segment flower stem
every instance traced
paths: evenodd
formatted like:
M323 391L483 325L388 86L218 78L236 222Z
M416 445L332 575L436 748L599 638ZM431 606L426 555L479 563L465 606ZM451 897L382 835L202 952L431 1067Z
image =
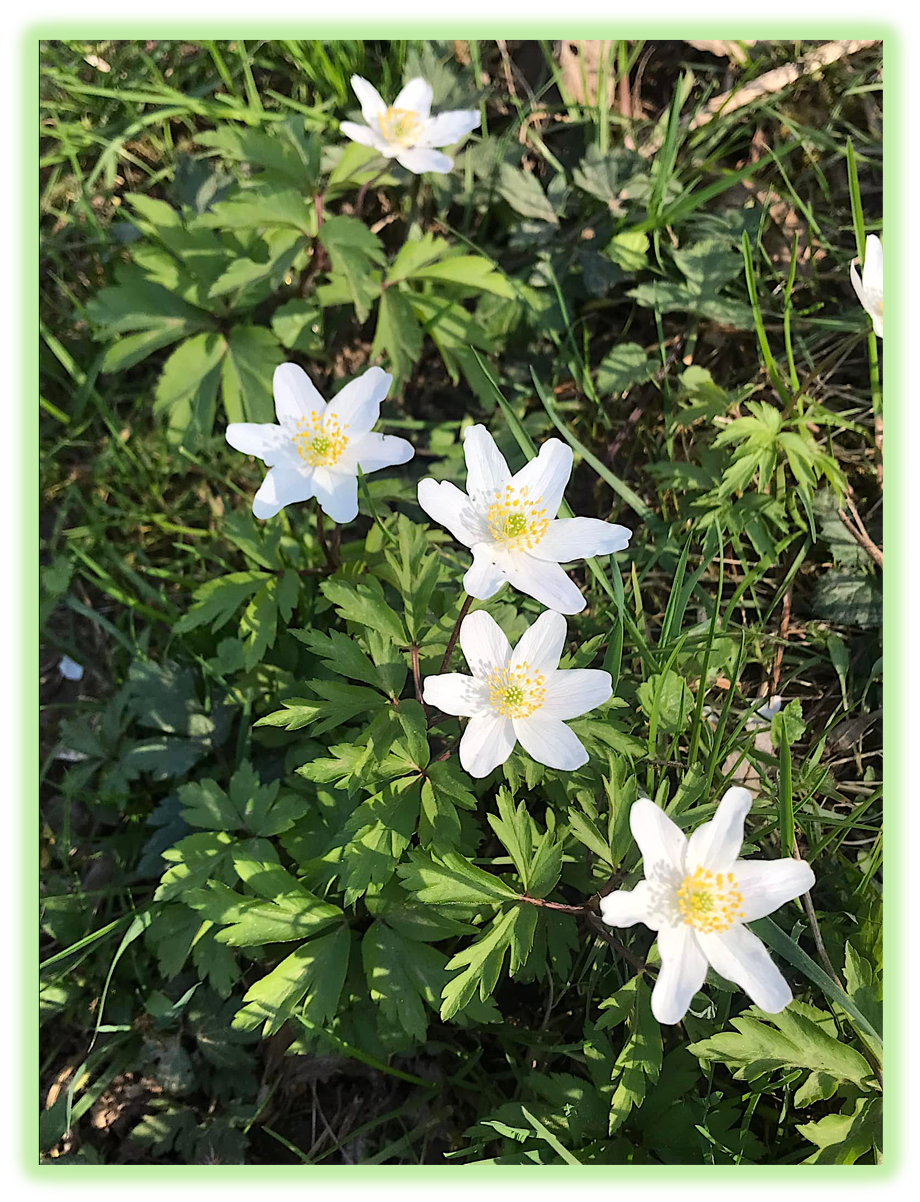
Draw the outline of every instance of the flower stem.
M868 350L870 385L873 411L875 422L875 440L877 451L877 475L880 485L882 481L882 398L880 384L877 337L873 329L868 332Z
M319 543L327 562L328 567L330 572L334 572L338 566L327 542L324 523L324 514L322 509L317 501L317 536Z
M576 906L552 902L539 898L534 898L527 895L520 895L517 900L533 905L561 912L580 915L585 913L585 905Z
M440 667L440 674L444 674L448 667L455 646L459 635L460 626L472 603L473 597L467 594L450 637L445 654Z
M428 712L423 699L419 667L419 651L418 644L413 641L410 648L411 654L413 677L416 697L423 710L427 723L429 719Z
M390 164L389 160L386 160L381 169L361 186L357 194L355 205L355 216L359 218L362 216L363 207L366 194L369 188L388 171Z

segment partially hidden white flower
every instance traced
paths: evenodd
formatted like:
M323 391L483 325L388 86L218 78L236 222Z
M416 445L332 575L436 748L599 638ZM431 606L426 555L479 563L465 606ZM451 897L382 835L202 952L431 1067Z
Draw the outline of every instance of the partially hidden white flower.
M62 676L66 679L72 681L79 681L83 678L84 672L84 667L67 655L64 655L59 662L58 669Z
M480 112L461 110L443 112L434 117L429 116L433 93L431 85L421 78L411 79L399 93L391 107L386 105L375 88L366 80L356 75L351 77L351 84L360 102L366 126L348 121L340 122L340 129L351 140L372 148L386 158L395 158L399 164L412 173L421 174L425 172L448 173L453 166L453 159L433 148L453 145L480 124Z
M723 797L712 820L700 826L688 839L664 811L649 799L639 799L630 810L630 828L642 852L645 878L632 890L620 890L600 899L602 920L613 926L626 927L640 922L657 931L661 966L652 995L652 1011L660 1023L679 1023L705 978L708 964L724 978L739 985L762 1011L778 1014L792 998L791 991L760 940L745 926L813 887L815 879L811 866L797 859L739 861L744 822L753 801L749 790L734 786Z
M252 512L260 519L272 518L286 505L316 497L324 513L337 523L349 522L357 516L357 467L365 474L409 461L415 450L406 439L372 432L393 377L375 366L348 384L327 405L303 369L294 363L278 365L272 378L277 424L230 423L225 438L236 450L259 457L270 468L253 500Z
M857 268L858 259L854 258L851 262L850 276L852 285L863 307L872 319L875 334L879 337L883 337L883 259L882 244L875 234L867 236L866 240L864 261L861 279Z
M759 727L762 722L771 723L774 716L781 711L783 703L783 699L781 695L771 695L766 702L757 709L751 719L746 723L747 729L753 729Z
M473 552L473 564L462 579L465 590L476 599L489 599L505 582L562 614L575 614L586 606L580 590L561 567L561 563L626 549L632 534L627 528L592 518L555 519L572 470L573 450L555 437L544 442L538 455L513 476L489 432L480 424L464 431L464 449L467 468L467 495L451 483L424 479L418 486L419 505Z
M472 676L453 672L424 678L423 700L450 715L470 717L460 743L459 755L463 769L479 779L507 760L518 741L533 759L550 767L570 771L584 765L589 757L578 737L565 725L565 720L575 718L608 700L612 692L611 674L601 670L583 669L557 670L568 630L563 615L546 610L524 633L513 651L505 634L486 611L477 611L463 619L458 637Z

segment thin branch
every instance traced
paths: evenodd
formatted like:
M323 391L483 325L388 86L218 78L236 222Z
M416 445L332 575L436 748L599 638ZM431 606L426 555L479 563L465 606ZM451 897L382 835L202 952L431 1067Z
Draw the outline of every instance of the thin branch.
M583 915L586 911L586 905L573 906L561 903L550 902L544 899L531 897L527 895L519 895L518 900L532 905L561 912L578 915Z
M847 495L847 504L853 517L852 521L848 518L843 509L838 509L838 516L847 530L854 539L870 556L879 567L883 568L883 552L875 543L868 534L860 516L853 502L852 497Z
M459 635L460 626L472 603L474 597L467 595L459 614L449 640L445 654L440 667L440 674L444 674L447 670L455 646Z
M338 566L337 562L333 556L326 539L323 510L317 501L317 537L321 548L326 559L329 571L334 572Z

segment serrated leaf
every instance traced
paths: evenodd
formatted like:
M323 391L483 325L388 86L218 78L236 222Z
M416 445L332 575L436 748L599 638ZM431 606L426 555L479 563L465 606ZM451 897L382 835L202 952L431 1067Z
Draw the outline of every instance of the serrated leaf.
M407 1033L420 1042L426 1038L428 1021L425 1006L437 1011L445 976L446 955L426 944L406 939L385 923L378 920L371 924L362 941L362 959L371 999L378 1005L389 1022L400 1025Z
M409 853L409 863L400 865L398 871L405 887L415 893L419 900L428 904L447 905L478 905L516 899L519 895L496 876L486 872L454 851L432 852L415 851Z
M498 190L500 194L516 212L523 216L558 225L558 216L535 175L513 167L504 161L499 167Z
M186 890L182 900L202 917L222 927L215 936L218 942L232 946L254 947L269 943L309 938L331 924L343 920L341 908L322 900L302 888L282 896L276 901L248 898L213 880L204 888Z
M596 386L599 395L606 396L623 393L635 385L651 379L656 370L656 364L648 358L643 348L637 344L628 342L615 345L598 366Z
M279 340L286 348L304 353L309 356L321 357L325 350L322 311L317 304L303 300L292 300L281 306L274 313L271 321L272 329Z
M264 327L235 325L230 333L222 371L222 384L223 398L228 420L232 422L246 421L261 423L273 423L275 418L272 384L274 369L283 362L285 357L274 334Z
M383 291L378 309L377 323L371 353L373 358L383 355L387 356L389 368L399 384L407 379L413 366L422 355L423 335L410 301L395 287Z
M193 604L174 626L176 633L182 634L206 624L215 632L228 622L244 602L263 586L270 578L264 571L246 571L233 573L206 581L195 590Z
M224 832L204 832L187 836L173 847L163 852L163 858L172 864L164 873L154 897L154 901L165 901L180 897L185 890L199 887L211 878L229 884L234 879L232 856L235 840Z
M348 580L332 579L324 581L320 587L325 596L335 605L337 614L344 620L356 622L377 631L385 636L398 646L407 646L408 640L401 619L389 606L384 595L382 584L375 576L368 576L361 580Z
M371 273L375 265L383 264L385 259L382 243L360 220L346 216L338 216L325 220L317 235L329 254L333 271L343 276L348 283L349 291L359 321L364 322L370 313L371 303L380 295L380 283L371 279Z
M690 1051L701 1060L722 1062L737 1070L735 1076L744 1080L752 1080L776 1069L805 1068L810 1071L826 1073L841 1081L847 1081L864 1086L873 1079L869 1064L859 1052L828 1034L813 1019L821 1013L802 1003L793 1001L779 1014L766 1015L753 1007L731 1022L737 1032L724 1032L690 1045Z
M218 333L200 333L186 340L167 359L155 390L154 412L168 414L168 437L171 442L195 446L211 434L216 413L216 400L222 365L227 348L226 340Z
M262 1032L265 1037L277 1032L302 1002L301 1012L310 1022L321 1026L334 1016L345 979L350 951L350 932L345 925L336 930L305 943L248 990L243 999L244 1004L234 1017L232 1027L236 1030L250 1030L262 1024Z
M231 779L228 794L213 779L207 778L183 785L178 792L184 807L183 816L189 824L214 830L242 830L256 836L266 837L276 835L288 830L307 808L303 799L292 793L280 794L281 782L277 780L262 786L248 763L244 762Z

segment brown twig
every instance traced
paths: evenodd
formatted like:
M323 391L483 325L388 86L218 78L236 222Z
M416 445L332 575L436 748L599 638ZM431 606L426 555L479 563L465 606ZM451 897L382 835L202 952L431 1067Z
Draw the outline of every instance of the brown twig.
M883 565L883 552L874 542L868 534L850 495L847 495L847 504L853 517L852 522L847 516L842 508L837 511L842 523L853 538L882 569Z
M790 585L783 597L783 605L778 644L773 663L771 678L771 686L767 698L769 703L769 695L777 695L785 642L788 636L791 613L792 586Z
M589 924L593 930L622 956L631 963L638 973L643 974L648 971L649 967L642 959L636 956L619 942L607 929L602 920L590 910L586 910L585 914Z
M527 895L519 895L518 900L535 906L571 914L582 915L586 912L586 905L573 906L561 903L550 902L544 899L531 897Z
M448 668L452 654L458 638L461 624L469 609L473 600L473 596L467 595L459 614L449 640L445 654L440 667L440 674L444 674Z

